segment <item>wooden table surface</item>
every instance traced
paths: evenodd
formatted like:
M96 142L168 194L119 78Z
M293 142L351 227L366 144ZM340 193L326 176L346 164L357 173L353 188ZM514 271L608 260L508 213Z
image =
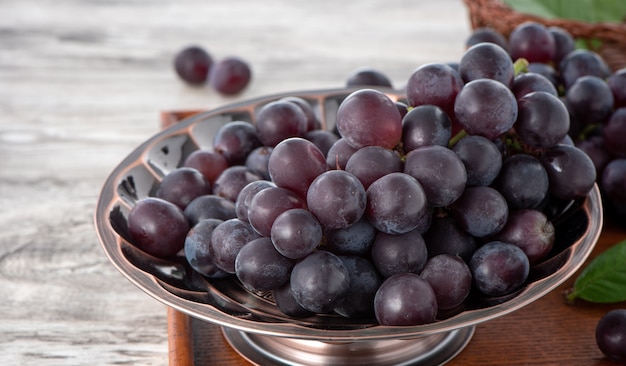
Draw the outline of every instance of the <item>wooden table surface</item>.
M423 63L457 61L463 52L463 44L470 31L467 12L461 0L316 1L254 0L222 1L178 0L109 1L97 0L0 0L0 365L168 365L171 353L179 349L168 344L168 308L133 286L108 261L95 235L93 216L99 191L107 175L131 150L160 129L160 111L208 109L255 96L295 90L341 87L350 71L365 65L386 72L397 86L401 86L415 68ZM207 87L189 87L176 78L171 65L175 52L191 43L205 46L216 59L235 54L250 61L254 76L252 84L240 95L224 98ZM206 362L217 365L242 365L242 360L227 347L217 332L201 351L221 356ZM531 364L537 360L533 345L541 345L555 336L547 331L518 346L526 351L517 362ZM481 357L511 364L504 356L509 350L483 347ZM481 343L473 341L461 357L471 354ZM572 326L571 336L591 337ZM496 323L509 329L513 316ZM593 363L602 358L594 349ZM513 327L506 334L520 334ZM560 355L555 348L552 357Z

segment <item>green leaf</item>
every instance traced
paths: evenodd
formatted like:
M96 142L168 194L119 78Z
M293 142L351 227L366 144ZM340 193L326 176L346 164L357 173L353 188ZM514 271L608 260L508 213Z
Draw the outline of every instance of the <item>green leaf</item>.
M626 14L626 1L620 0L505 0L503 2L516 11L522 13L536 15L548 19L552 19L557 18L575 20L592 23L605 22L619 23L624 21Z
M567 296L568 301L572 301L576 298L580 298L590 302L601 303L612 303L626 301L626 239L603 252L593 259L580 274L576 280L573 289Z

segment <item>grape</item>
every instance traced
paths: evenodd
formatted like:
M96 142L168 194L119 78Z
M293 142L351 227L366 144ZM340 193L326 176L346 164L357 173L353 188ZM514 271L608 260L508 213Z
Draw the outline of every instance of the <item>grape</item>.
M371 224L377 229L388 234L399 234L406 233L417 228L424 232L430 223L430 209L427 203L426 196L420 183L410 175L403 173L391 173L373 182L367 190L367 200L366 215Z
M279 253L288 258L295 259L299 259L304 257L311 253L320 244L322 237L322 228L319 222L310 211L303 209L291 209L282 213L277 217L272 225L270 233L271 240L274 246Z
M609 67L599 54L593 51L585 49L577 49L566 55L566 57L559 63L558 68L560 72L562 83L566 90L568 89L581 77L589 75L604 79L610 76L611 72Z
M502 155L499 149L494 142L484 137L475 135L468 135L457 142L452 149L462 161L465 167L467 178L467 186L486 186L490 185L499 173L502 165Z
M451 211L453 216L463 229L473 236L481 238L490 236L500 231L504 226L508 218L508 206L504 197L496 190L490 187L476 186L478 187L467 187L461 197L451 205Z
M205 82L213 65L213 58L202 47L194 45L184 48L177 53L174 59L174 68L178 76L184 81L193 85L198 85Z
M127 219L130 236L134 245L145 252L156 257L164 258L177 254L184 246L185 238L189 229L189 225L181 209L172 203L159 198L151 197L139 199L130 211Z
M339 136L332 132L327 130L318 130L320 129L307 132L304 136L304 138L312 142L321 151L324 156L327 156L328 152L333 145L339 140Z
M297 318L310 316L314 314L314 313L305 309L297 303L294 296L289 281L287 283L272 291L272 294L275 301L276 305L283 313L292 317L297 317Z
M238 279L249 289L256 291L269 291L277 288L289 281L291 270L294 265L293 261L281 255L275 248L270 238L262 237L250 241L239 250L235 260L235 272Z
M231 166L222 172L222 173L216 180L213 186L213 194L223 197L233 202L235 202L239 193L240 193L241 189L251 182L262 179L262 177L254 173L244 166Z
M306 207L306 201L291 191L280 187L270 187L260 191L254 195L248 207L248 220L254 229L263 236L271 236L271 228L276 218L282 213L290 209Z
M271 179L268 168L269 158L274 148L265 146L260 146L250 152L245 161L245 166L252 172L260 176L262 179L269 180Z
M573 146L565 145L558 145L548 149L540 156L540 160L543 164L548 174L549 182L549 190L551 194L560 199L567 200L585 197L594 185L596 178L596 171L592 160L581 150Z
M596 169L596 175L601 176L603 171L605 167L613 158L612 154L608 151L602 136L591 136L583 140L578 141L575 145L577 147L587 154L591 159Z
M463 127L469 134L476 135L480 135L490 139L494 139L506 132L510 130L517 118L518 110L517 101L511 90L501 83L490 79L477 79L466 84L457 96L454 108L456 118Z
M395 101L394 103L398 109L399 113L400 111L401 118L405 118L404 117L408 112L409 107L408 106L405 102L401 101Z
M596 343L598 347L607 358L614 362L625 364L626 362L626 309L614 309L603 315L596 325L595 334Z
M374 317L374 301L375 295L382 282L382 278L370 261L362 257L354 256L341 256L339 257L348 271L350 278L350 287L343 297L335 307L334 311L342 316L350 318L367 318Z
M296 264L292 270L290 280L290 285L297 303L305 309L317 313L327 313L332 311L340 302L349 289L350 285L350 275L348 270L339 257L327 251L319 250L309 255Z
M355 223L360 220L364 213L366 208L366 192L363 186L356 176L350 173L342 170L330 170L319 175L311 184L308 191L306 199L308 209L313 213L324 227L338 229L347 227Z
M186 260L195 271L209 278L223 278L229 275L217 267L213 261L213 258L210 252L210 241L213 230L224 221L217 219L206 219L193 226L188 232L184 242L184 252Z
M363 67L365 68L359 68L351 72L348 76L346 82L346 87L367 86L378 86L392 88L392 83L388 77L383 73L381 71L370 68Z
M428 254L425 242L422 236L418 230L413 230L403 234L392 235L381 232L377 233L371 248L371 256L372 262L383 277L389 277L395 274L404 272L419 273L423 270L428 258Z
M600 183L604 192L609 199L608 201L613 204L622 205L626 205L626 159L620 158L622 159L615 159L608 163L603 172Z
M256 113L256 120L255 124L257 131L257 135L263 145L274 147L282 141L291 137L302 137L307 131L307 117L300 106L292 102L284 100L277 100L263 105Z
M360 149L353 154L348 160L345 167L345 171L352 174L359 179L366 190L372 182L385 175L394 172L398 172L402 171L402 162L400 156L394 151L378 146L369 146Z
M420 147L432 145L448 146L449 141L452 133L452 125L449 116L440 108L434 105L418 105L410 110L404 117L402 121L402 141L404 153L407 153Z
M458 71L446 64L430 63L418 67L410 76L407 82L406 93L409 104L414 107L422 105L434 105L440 107L452 120L454 117L454 101L458 93L462 88L464 83Z
M386 279L379 288L375 296L374 303L375 314L379 324L384 325L396 326L405 325L418 325L431 323L435 321L438 309L435 293L429 283L418 275L413 273L400 273Z
M522 73L515 77L512 88L511 89L518 100L530 92L539 91L547 92L558 98L558 92L555 84L542 74L531 72L525 72L527 73Z
M500 174L494 183L493 187L497 189L506 200L509 207L513 209L538 207L543 201L548 193L549 185L549 179L546 170L540 161L531 155L521 153L509 157L504 162Z
M530 62L549 62L555 59L556 47L554 38L551 32L542 24L537 22L527 21L516 26L512 31L508 39L510 48L511 58L515 60L523 58Z
M603 137L606 148L613 154L619 157L626 158L626 107L622 107L614 111L605 125L603 129Z
M229 165L240 165L244 164L248 155L255 149L261 146L261 142L257 136L255 126L248 122L242 121L231 121L222 126L216 133L213 138L213 149L225 157Z
M350 146L347 140L343 138L339 138L330 148L326 156L326 164L329 169L344 169L351 155L355 153L359 149Z
M569 114L567 108L558 97L549 93L541 91L538 91L527 94L518 100L518 116L514 127L521 141L532 147L539 148L547 148L558 144L568 133L570 125Z
M281 101L285 101L294 103L302 110L306 117L306 131L312 131L320 128L321 124L316 115L311 104L301 97L291 96L281 98Z
M459 72L460 76L465 83L484 78L495 80L507 87L511 87L514 79L514 66L510 56L506 50L496 44L488 42L483 42L475 45L466 50L462 56L459 65Z
M569 31L563 28L556 26L551 26L547 28L549 33L551 34L554 40L555 52L553 57L551 61L555 64L558 65L566 55L575 50L576 46L575 41L573 37Z
M225 272L232 274L236 273L235 262L237 255L242 248L251 241L260 237L258 233L254 230L250 224L239 219L235 218L223 222L213 229L210 241L210 252L213 257L213 261L217 267Z
M215 63L210 70L209 78L209 82L213 89L222 94L231 95L239 93L244 89L245 89L251 80L252 74L250 67L246 61L236 56L229 56Z
M528 64L527 69L528 73L540 74L549 80L555 87L558 92L558 88L561 84L560 79L558 73L552 64L540 63L534 62Z
M460 226L451 216L433 218L428 230L423 236L426 246L429 258L442 254L448 254L452 256L458 256L468 263L476 248L476 242L474 238L464 230Z
M202 173L207 181L212 185L217 178L229 165L225 157L217 152L204 149L198 149L189 154L182 164L183 167L188 167L196 169Z
M519 288L528 277L530 265L528 259L522 250L518 246L511 244L498 241L492 241L478 248L472 257L469 264L473 279L473 283L480 292L488 296L501 296L509 294Z
M200 196L191 201L184 209L184 215L187 219L191 227L194 226L199 222L205 219L213 219L226 220L237 217L236 216L235 204L226 198L211 194Z
M509 45L508 44L508 40L500 33L494 29L489 27L481 27L479 28L475 28L465 42L465 47L466 49L476 44L484 42L489 42L494 43L498 45L508 52Z
M160 198L175 204L184 210L187 205L194 199L200 196L211 193L211 186L202 173L193 168L181 167L173 170L164 176L155 193L155 197Z
M420 275L425 280L430 284L435 294L439 311L440 310L452 309L462 304L469 294L472 286L472 276L468 265L459 257L446 254L440 254L429 259Z
M277 144L270 156L268 164L268 170L272 181L278 186L291 190L302 197L306 197L310 185L316 177L327 170L326 159L319 149L311 142L302 138L289 138Z
M595 76L582 76L573 83L566 91L566 98L576 118L587 124L601 122L610 116L614 102L613 95L606 81Z
M339 106L336 117L336 125L341 136L346 139L349 145L355 148L359 148L367 146L381 146L392 150L401 140L402 127L401 116L395 104L388 96L381 92L373 89L361 89L352 93L345 98Z
M428 204L434 207L440 207L449 205L460 197L465 188L467 180L467 176L464 164L457 154L445 147L437 145L432 145L418 148L412 151L407 155L404 170L405 173L416 178L421 185L426 196Z
M608 77L607 82L613 94L614 98L614 107L617 108L626 107L626 68L621 68L623 69L618 70L612 74Z
M371 225L364 215L359 221L345 228L338 229L324 228L324 236L326 240L325 249L339 255L360 255L365 256L370 253L370 249L378 231Z
M255 195L262 190L268 188L277 186L273 182L265 180L258 180L249 183L241 190L239 194L235 203L235 207L236 217L244 221L248 221L248 212L250 204Z
M555 238L555 228L543 212L537 210L527 209L510 211L507 224L495 237L496 240L516 245L522 249L528 258L530 265L538 263L549 254L553 246Z

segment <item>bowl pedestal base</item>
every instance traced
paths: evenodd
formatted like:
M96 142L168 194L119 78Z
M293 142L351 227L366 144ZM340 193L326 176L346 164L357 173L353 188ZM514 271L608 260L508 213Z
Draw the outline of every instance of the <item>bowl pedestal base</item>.
M451 360L465 348L474 334L475 326L469 326L451 331L408 339L343 342L326 342L314 340L299 339L248 333L233 328L223 327L221 331L228 342L241 356L254 364L268 366L296 366L361 365L366 366L401 365L441 365Z

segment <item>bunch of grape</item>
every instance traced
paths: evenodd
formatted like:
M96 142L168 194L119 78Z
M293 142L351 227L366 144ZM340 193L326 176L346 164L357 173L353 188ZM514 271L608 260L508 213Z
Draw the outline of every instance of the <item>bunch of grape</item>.
M311 105L300 97L287 97L267 103L255 113L254 124L239 120L227 123L214 135L212 150L195 150L181 165L163 178L153 196L139 200L128 215L128 226L134 245L152 255L165 258L183 251L191 268L209 279L235 276L250 292L271 292L278 308L290 317L335 313L345 317L375 320L383 325L415 325L435 322L442 313L462 309L469 296L497 298L513 294L526 283L531 267L549 256L555 240L554 208L586 196L596 181L596 168L588 155L569 141L570 113L552 83L539 74L520 73L508 49L492 42L480 42L468 48L458 64L433 63L420 66L408 77L405 99L395 100L378 88L358 86L338 106L335 130L324 130ZM364 80L380 81L370 73ZM361 85L356 74L353 85Z

